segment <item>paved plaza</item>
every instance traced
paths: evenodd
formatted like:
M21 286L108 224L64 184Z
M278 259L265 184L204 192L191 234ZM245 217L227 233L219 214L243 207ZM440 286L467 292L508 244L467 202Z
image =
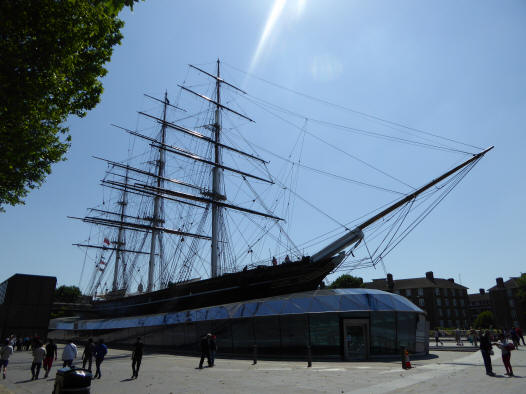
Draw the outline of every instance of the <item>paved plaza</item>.
M310 369L306 362L292 361L260 361L254 366L250 360L218 359L214 368L195 369L200 359L193 357L176 356L165 354L145 354L138 380L131 380L131 366L130 351L110 349L107 358L102 365L102 378L92 382L91 393L124 393L128 394L165 393L368 393L526 393L526 346L512 352L512 361L515 377L507 377L500 356L500 351L496 351L492 359L497 377L489 377L485 373L480 352L464 352L444 351L434 352L425 359L412 360L414 369L406 371L401 369L401 363L395 360L368 362L314 362ZM54 378L30 381L31 352L15 352L10 360L7 379L0 381L0 393L52 393ZM57 368L56 364L51 372L54 377Z

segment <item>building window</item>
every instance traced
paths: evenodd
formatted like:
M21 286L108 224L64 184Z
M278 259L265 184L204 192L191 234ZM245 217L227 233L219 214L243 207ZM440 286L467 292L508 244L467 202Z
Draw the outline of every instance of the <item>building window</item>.
M507 293L508 297L512 297L513 296L513 292L512 289L507 289Z
M509 306L513 308L515 305L514 299L510 299L508 300L509 302Z
M447 297L445 300L445 305L448 306L449 306L449 300Z
M435 288L434 291L435 296L440 296L440 290L439 288Z
M442 303L440 298L437 298L436 301L437 306L441 306Z
M440 320L440 322L439 323L441 327L444 327L444 320Z
M425 304L424 298L420 298L419 300L419 304L420 306L424 306Z
M447 309L446 311L447 317L450 317L451 316L451 312L450 309Z
M443 312L442 309L438 309L438 313L441 318L443 316Z
M411 289L406 289L406 294L407 296L411 296Z
M418 296L424 296L424 289L422 288L418 288Z
M464 299L460 299L460 304L463 308L464 306Z
M457 300L455 299L453 299L453 306L457 306Z
M515 309L512 309L511 311L511 315L512 319L517 319L517 313Z

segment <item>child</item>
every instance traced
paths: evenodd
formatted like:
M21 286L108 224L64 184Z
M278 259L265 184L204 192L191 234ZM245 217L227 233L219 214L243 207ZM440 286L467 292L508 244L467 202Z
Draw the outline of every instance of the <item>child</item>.
M409 353L407 349L404 349L404 353L405 369L411 369L412 367L410 362Z
M495 345L501 349L503 363L506 369L506 375L511 376L509 377L514 376L513 373L510 361L511 355L511 350L514 350L515 348L513 344L508 342L505 336L501 334L499 337L500 341L500 343L495 343Z
M3 371L3 379L6 379L6 374L7 366L9 361L9 357L13 354L13 347L9 345L8 341L6 340L5 340L2 347L0 351L0 367Z

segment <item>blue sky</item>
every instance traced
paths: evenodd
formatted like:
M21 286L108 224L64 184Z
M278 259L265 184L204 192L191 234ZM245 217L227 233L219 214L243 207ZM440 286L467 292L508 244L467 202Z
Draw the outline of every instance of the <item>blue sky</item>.
M434 270L435 276L459 280L473 292L494 286L496 276L512 277L524 271L526 202L523 151L526 145L524 128L526 108L526 4L522 1L308 1L203 1L181 2L152 0L137 4L132 12L125 10L121 16L126 23L122 45L116 48L104 82L105 91L100 104L83 119L71 118L68 122L73 140L66 162L57 164L41 189L32 192L24 206L10 207L0 217L0 279L18 272L57 276L59 284L78 284L84 253L70 244L87 239L88 227L65 216L82 216L87 208L100 203L104 164L90 157L94 155L121 160L126 158L129 140L109 124L116 123L133 129L140 123L136 110L159 110L143 93L161 96L165 90L180 98L177 84L191 77L187 64L195 64L212 71L217 57L225 62L224 77L257 97L314 118L380 132L392 131L370 120L273 87L236 70L247 71L261 78L314 97L480 147L496 146L410 236L383 261L395 278L423 276L426 271ZM462 158L451 154L430 152L326 131L309 121L309 130L380 167L415 186L429 180ZM361 195L339 183L311 189L309 199L343 222L369 211L369 204L380 202L361 190ZM313 146L304 160L310 165L376 184L396 185L362 168L355 162ZM253 137L262 144L288 139L287 131L263 120L258 112ZM380 266L352 272L367 279L385 276ZM234 103L249 114L249 102ZM310 222L310 226L325 229L325 224ZM298 216L310 216L299 207ZM311 236L298 232L299 238Z

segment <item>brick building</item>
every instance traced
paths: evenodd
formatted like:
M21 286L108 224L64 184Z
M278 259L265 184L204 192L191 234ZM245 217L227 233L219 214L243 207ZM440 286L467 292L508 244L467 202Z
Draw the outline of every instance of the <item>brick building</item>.
M394 280L392 274L387 274L387 278L375 279L372 282L364 283L365 288L377 289L396 293L404 296L425 311L431 328L440 327L444 327L451 328L455 327L464 328L469 328L471 323L469 312L469 301L467 293L467 288L454 282L453 278L446 279L434 278L433 272L431 271L426 273L426 277Z
M513 277L505 282L500 277L496 279L496 285L488 290L495 319L496 326L500 328L510 328L513 326L517 326L526 327L526 309L521 303L518 296L518 288L517 277Z
M490 298L490 294L485 291L485 289L479 289L479 293L473 294L468 294L469 302L469 311L471 322L474 322L479 314L485 311L489 311L494 313L491 302Z

